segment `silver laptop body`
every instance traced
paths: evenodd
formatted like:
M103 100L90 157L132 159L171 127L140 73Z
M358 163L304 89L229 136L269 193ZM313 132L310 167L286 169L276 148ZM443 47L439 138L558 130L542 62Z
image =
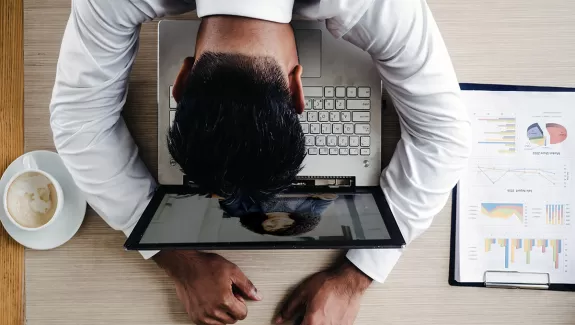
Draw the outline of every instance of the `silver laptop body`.
M296 21L292 23L295 32L299 59L304 71L303 76L304 91L306 98L306 108L300 119L305 134L308 153L300 176L355 176L357 186L374 186L378 184L381 171L381 97L382 89L380 77L369 55L345 41L335 39L326 28L323 22ZM166 140L167 132L173 120L177 105L172 96L171 89L185 58L194 54L197 31L200 24L199 20L164 20L159 23L158 32L158 176L160 184L169 185L178 185L183 183L183 175L169 153Z

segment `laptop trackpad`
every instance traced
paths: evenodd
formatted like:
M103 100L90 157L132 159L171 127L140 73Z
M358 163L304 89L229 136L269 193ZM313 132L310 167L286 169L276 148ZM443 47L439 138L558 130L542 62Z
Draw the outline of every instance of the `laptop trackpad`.
M296 29L294 31L298 53L299 61L303 68L303 73L302 77L307 78L313 77L317 78L321 77L321 30L309 29Z

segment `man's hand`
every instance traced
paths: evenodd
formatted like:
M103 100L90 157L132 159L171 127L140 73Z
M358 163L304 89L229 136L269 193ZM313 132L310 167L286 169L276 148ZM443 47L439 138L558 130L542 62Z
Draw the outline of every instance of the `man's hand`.
M193 322L199 325L218 325L233 324L246 318L248 311L243 297L254 300L261 300L256 288L237 266L216 254L193 251L162 251L153 258L161 268L166 270L167 274L174 280L176 287L176 292L180 300L184 305L187 312Z
M317 273L306 280L296 288L284 305L280 313L275 320L275 324L280 324L295 317L300 313L304 314L302 325L352 325L359 311L361 297L373 280L356 268L352 263L346 260L343 264L334 269Z

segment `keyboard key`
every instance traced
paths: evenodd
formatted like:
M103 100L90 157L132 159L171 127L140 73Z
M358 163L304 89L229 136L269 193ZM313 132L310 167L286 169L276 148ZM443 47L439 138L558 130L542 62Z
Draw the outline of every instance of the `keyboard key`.
M330 100L324 100L324 108L327 110L333 110L334 108L334 100L332 99L328 99Z
M308 112L308 116L307 118L309 122L317 122L318 120L318 112Z
M345 100L336 100L335 104L335 108L338 110L344 110L346 105L345 104Z
M341 147L347 147L348 145L348 137L346 136L339 136L338 141L338 145Z
M305 109L311 109L313 104L312 103L312 99L310 99L306 98L304 102L305 104Z
M340 134L343 133L343 125L341 124L333 124L332 127L332 133L336 134Z
M370 137L361 137L360 141L361 147L369 147L370 145Z
M327 145L331 147L337 146L337 137L335 136L328 136L327 139Z
M355 87L347 87L347 97L352 97L350 98L356 97L357 93L357 88Z
M299 121L301 122L305 122L307 119L307 112L305 112L301 114L298 114Z
M313 108L317 110L323 109L323 100L321 99L314 99L313 102Z
M322 124L322 132L320 133L325 134L331 134L332 132L331 124Z
M311 155L317 155L318 153L318 148L313 147L308 149L308 154Z
M358 97L363 98L369 98L371 95L371 91L369 87L359 87L358 90Z
M170 110L169 115L169 127L171 128L175 119L176 111L177 110Z
M338 149L336 148L330 148L329 150L329 154L332 155L337 155L338 153Z
M328 148L319 148L319 154L322 155L328 155Z
M347 112L342 112L341 115L341 121L346 122L347 122L351 121L351 113L346 111Z
M329 120L329 113L324 111L320 112L319 113L319 121L322 122L328 122Z
M356 147L360 146L359 145L359 137L355 136L351 136L349 139L349 146Z
M177 107L177 103L174 98L173 95L173 86L170 86L169 89L169 108L172 109L176 109ZM172 124L171 122L170 125Z
M349 150L349 154L352 155L359 155L359 149L355 148L350 148Z
M309 132L309 124L305 123L303 123L302 125L301 123L302 130L304 134L310 133Z
M347 109L352 110L369 110L370 108L370 100L366 99L357 99L353 100L347 100Z
M363 134L367 135L370 134L370 124L355 124L355 133L358 134ZM309 116L308 117L309 119Z
M370 112L353 112L352 116L352 120L355 122L370 122Z
M342 155L348 155L349 153L349 149L347 148L340 148L339 150L339 154Z
M326 137L324 136L316 136L315 139L315 145L318 146L325 146L326 144Z
M320 124L315 123L311 123L313 124L310 124L310 130L311 132L309 133L315 134L319 134L320 132Z
M338 112L332 112L328 113L330 114L330 121L335 122L339 122L340 120L340 113Z
M370 149L364 148L363 147L360 151L361 155L364 156L369 156L370 154Z
M313 146L315 141L315 137L311 135L306 135L305 138L305 145L308 146Z
M315 87L309 86L305 87L306 86L303 87L304 95L307 97L323 97L323 87Z
M346 91L345 87L336 87L335 89L336 97L341 98L345 97L346 93Z
M325 97L329 98L334 97L334 87L325 87L324 90L324 97Z
M344 133L347 134L353 134L354 132L354 125L352 124L344 124Z

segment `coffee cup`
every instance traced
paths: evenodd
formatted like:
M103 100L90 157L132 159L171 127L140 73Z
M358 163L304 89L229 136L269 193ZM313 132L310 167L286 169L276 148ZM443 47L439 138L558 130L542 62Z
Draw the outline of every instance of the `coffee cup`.
M26 231L37 231L45 228L52 224L61 214L64 204L64 198L63 191L60 184L53 176L46 172L39 169L37 163L32 155L24 155L22 160L24 169L15 174L8 182L3 195L3 200L4 208L7 218L17 227Z

